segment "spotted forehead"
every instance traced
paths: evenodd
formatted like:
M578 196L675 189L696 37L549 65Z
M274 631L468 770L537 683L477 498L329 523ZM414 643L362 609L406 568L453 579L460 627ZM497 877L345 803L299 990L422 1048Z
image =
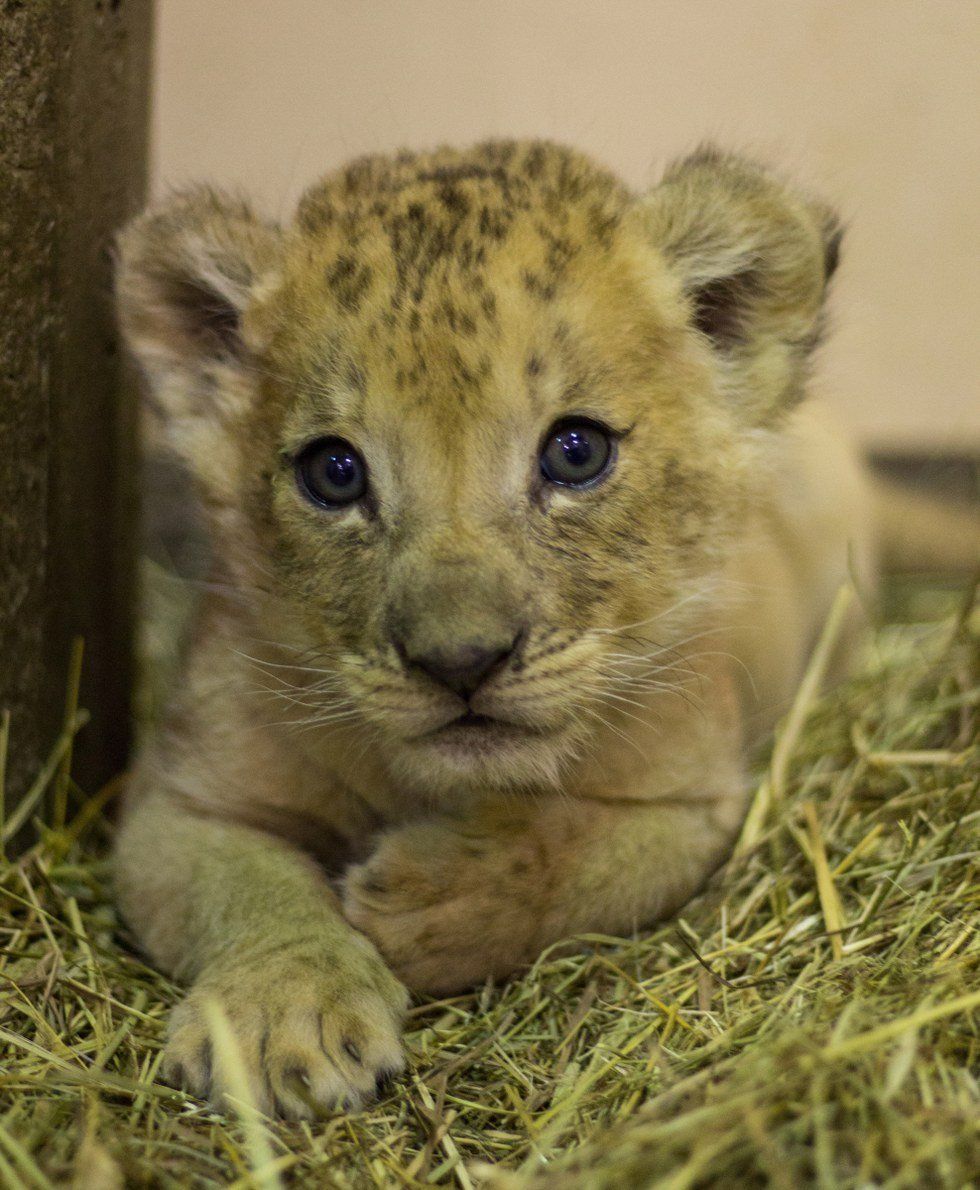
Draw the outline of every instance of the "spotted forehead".
M379 220L395 241L416 220L424 219L432 231L435 248L455 249L458 232L497 242L505 238L515 216L536 207L556 219L569 218L574 211L586 220L591 236L608 237L631 197L620 181L582 155L562 146L539 142L488 142L468 150L442 149L432 153L403 152L395 156L368 156L357 160L312 186L301 200L296 222L303 235L317 237L336 227L349 237L359 233L368 219Z
M300 268L313 266L320 271L319 281L342 314L359 315L377 287L383 289L385 311L395 323L403 322L408 330L419 330L423 319L441 320L453 334L474 335L480 318L492 321L497 315L496 297L487 284L487 271L507 257L524 259L520 279L528 293L550 301L570 261L587 246L608 244L630 200L626 191L615 178L572 151L548 144L491 143L468 151L364 158L315 186L302 200L297 219L302 247ZM465 304L448 298L444 285L451 274L469 299Z
M365 158L315 186L302 201L280 306L280 332L275 346L279 370L296 372L303 403L348 418L369 418L372 403L402 413L416 406L434 406L441 424L453 433L458 418L511 416L529 401L551 402L593 387L588 364L575 353L575 339L561 310L567 275L611 252L616 231L633 199L615 178L572 151L545 143L490 143L469 151Z

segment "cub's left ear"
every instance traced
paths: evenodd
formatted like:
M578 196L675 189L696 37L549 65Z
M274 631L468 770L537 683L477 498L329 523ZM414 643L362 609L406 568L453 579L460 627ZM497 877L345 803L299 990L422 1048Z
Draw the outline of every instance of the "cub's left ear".
M766 421L802 399L808 356L820 338L822 308L828 282L837 266L842 229L831 209L795 191L766 170L746 160L707 147L673 165L642 203L646 228L680 282L689 302L691 323L709 340L719 362L723 385L754 422Z

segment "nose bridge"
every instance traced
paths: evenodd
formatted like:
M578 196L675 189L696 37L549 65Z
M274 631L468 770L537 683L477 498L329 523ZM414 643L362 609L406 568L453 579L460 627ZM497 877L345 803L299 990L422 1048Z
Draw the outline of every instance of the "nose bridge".
M390 618L391 634L402 642L409 653L423 655L461 646L489 649L498 648L513 640L524 612L525 594L522 587L518 557L499 531L489 525L456 517L420 530L404 543L400 557L392 571Z

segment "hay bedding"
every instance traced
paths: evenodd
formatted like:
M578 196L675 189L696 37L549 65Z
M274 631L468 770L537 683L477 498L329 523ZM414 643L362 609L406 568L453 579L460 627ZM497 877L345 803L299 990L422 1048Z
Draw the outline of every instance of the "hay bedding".
M590 936L584 954L546 954L524 979L414 1008L409 1027L411 1074L371 1110L306 1127L258 1119L244 1103L222 1115L156 1081L166 1015L179 990L133 956L110 906L100 806L112 790L87 803L67 779L65 740L37 785L49 787L34 849L0 868L0 1184L14 1187L155 1185L492 1186L500 1190L695 1186L958 1187L980 1184L980 770L976 737L980 616L969 608L938 624L893 626L880 630L863 674L820 701L804 692L772 764L761 769L752 814L734 859L680 918L631 940ZM81 720L70 704L66 740Z

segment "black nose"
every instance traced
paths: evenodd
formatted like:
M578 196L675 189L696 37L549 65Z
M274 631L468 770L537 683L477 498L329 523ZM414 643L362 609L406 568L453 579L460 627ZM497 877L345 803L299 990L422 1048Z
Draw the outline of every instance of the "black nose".
M517 642L517 637L503 647L465 644L416 656L403 649L403 656L406 663L417 668L464 699L469 698L493 671L497 670L512 654Z

